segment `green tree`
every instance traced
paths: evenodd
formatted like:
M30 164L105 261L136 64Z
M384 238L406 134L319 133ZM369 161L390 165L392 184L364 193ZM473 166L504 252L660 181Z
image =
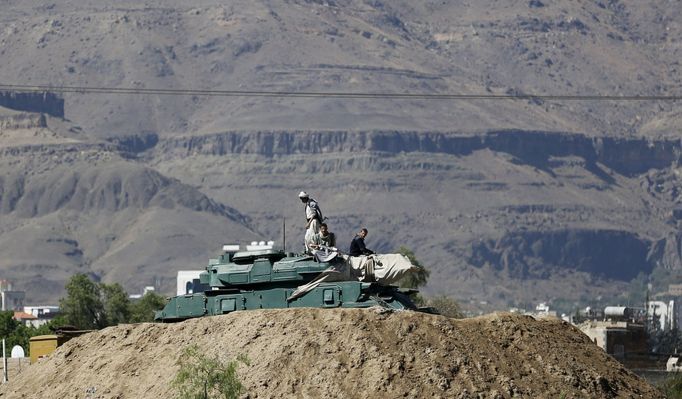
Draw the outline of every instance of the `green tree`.
M30 337L41 335L48 335L53 334L56 329L60 327L68 324L64 316L60 315L55 317L45 324L38 327L29 327L30 331L29 332Z
M462 312L459 304L453 299L444 295L440 295L435 297L427 299L427 305L437 310L439 314L447 317L454 318L463 318L464 316Z
M60 307L66 322L81 329L99 329L107 326L106 313L101 298L100 286L92 281L84 274L79 273L71 277L66 286L67 297L60 299Z
M28 326L19 321L14 319L14 311L4 311L0 313L0 338L5 338L8 350L12 348L15 344L21 346L25 351L28 356L29 352L29 341L32 336L43 335L53 334L53 331L49 328L53 325L54 321L38 327ZM55 321L60 323L56 317Z
M411 298L416 305L421 306L425 305L433 308L439 312L443 316L454 318L464 318L460 306L455 300L449 297L442 295L427 299L418 294L412 294ZM397 252L407 257L413 265L417 266L417 271L408 274L397 283L400 287L416 289L426 285L431 272L417 260L413 251L403 246L402 245Z
M418 268L417 271L409 273L398 282L399 287L411 288L416 289L426 284L429 277L430 273L416 258L415 254L409 249L403 246L398 249L398 253L399 253L407 257L411 262L414 265Z
M100 284L100 289L106 321L108 325L116 325L122 323L126 323L130 321L131 311L131 303L128 297L128 295L120 284L115 283L110 285L104 284Z
M162 309L166 303L165 297L150 291L137 301L130 304L130 322L134 323L143 322L150 322L154 320L154 312Z
M658 384L658 387L668 399L682 399L682 373L670 373L671 377L667 378L662 382Z
M641 306L645 303L646 299L649 277L645 272L640 272L637 277L630 281L626 292L623 293L624 299L626 304L630 306Z
M75 274L66 285L67 296L59 300L62 312L64 324L70 324L82 329L98 329L122 323L153 321L154 311L162 309L165 305L165 299L156 293L150 292L144 295L139 301L131 302L128 295L120 284L116 283L112 284L96 283L92 281L85 274Z
M245 390L237 375L237 369L239 362L249 365L248 359L241 355L236 359L225 363L216 356L210 357L201 352L196 344L185 348L178 361L180 368L171 385L176 389L178 398L187 399L204 399L213 398L236 399Z
M14 311L0 311L0 338L6 338L6 347L10 349L15 345L19 345L26 349L27 349L30 336L29 328L19 321L14 319Z
M665 331L650 331L648 338L648 342L652 352L659 353L677 353L682 347L682 335L677 328Z
M426 284L430 273L416 258L415 254L409 249L403 246L402 245L397 252L407 257L413 265L418 269L407 274L397 282L397 285L404 288L416 289ZM418 293L414 293L409 296L416 305L421 306L425 304L426 300Z

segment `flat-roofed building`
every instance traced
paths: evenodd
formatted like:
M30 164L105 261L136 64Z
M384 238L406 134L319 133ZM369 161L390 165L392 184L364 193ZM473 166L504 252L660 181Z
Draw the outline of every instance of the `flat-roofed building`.
M668 294L672 296L682 296L682 284L670 284L668 287Z
M57 316L60 312L59 306L51 305L35 305L31 306L24 306L23 311L28 314L32 315L36 318L26 321L26 324L36 327L46 324Z
M648 353L647 337L644 325L625 321L586 321L578 326L580 330L588 336L596 345L600 347L609 354L622 361L629 356L631 357Z

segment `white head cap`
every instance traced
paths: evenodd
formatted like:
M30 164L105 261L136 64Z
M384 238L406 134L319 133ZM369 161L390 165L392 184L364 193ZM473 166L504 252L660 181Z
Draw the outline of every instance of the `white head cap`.
M299 198L308 198L309 196L305 191L301 191L298 195Z

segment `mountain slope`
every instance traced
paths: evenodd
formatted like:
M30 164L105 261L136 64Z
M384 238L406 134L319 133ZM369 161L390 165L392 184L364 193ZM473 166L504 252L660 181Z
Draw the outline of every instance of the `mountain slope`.
M4 277L13 280L17 288L27 290L31 301L54 301L62 294L64 282L75 272L87 273L105 281L122 283L131 292L140 291L144 285L155 285L164 292L172 291L175 271L179 269L201 269L207 253L212 253L224 242L236 237L249 241L260 237L249 226L249 219L236 210L214 201L196 189L122 157L113 146L99 144L64 145L6 148L3 152L0 168L11 172L0 178L0 250L3 254L0 264Z
M116 7L102 1L74 2L62 0L49 7L36 7L13 0L3 6L7 27L0 38L6 62L0 70L0 82L15 84L50 84L97 87L269 91L410 93L596 95L671 95L680 85L679 68L681 29L675 17L682 11L678 2L658 1L644 3L632 1L578 2L543 1L541 8L526 2L424 2L339 0L331 2L300 1L238 1L225 6L202 0L188 6L180 2L117 2ZM515 128L530 130L576 131L598 136L605 133L632 134L658 120L658 113L676 107L675 103L629 102L491 101L345 100L332 98L194 97L67 94L67 117L77 121L89 132L102 136L152 131L166 134L203 131L281 129L386 129L478 131ZM658 135L672 132L647 128L641 131Z
M679 255L669 252L650 253L657 242L675 239L665 236L676 228L670 211L680 198L673 190L677 182L674 164L680 146L677 142L607 139L596 141L587 136L533 132L499 132L487 135L465 136L452 133L366 132L261 132L257 134L228 132L216 135L161 140L147 155L150 166L198 186L215 198L223 198L253 218L259 230L277 238L283 217L287 220L289 247L300 248L304 228L303 211L295 193L306 188L319 201L341 248L346 250L354 233L362 226L369 227L368 247L381 251L392 251L405 244L434 272L426 292L447 294L468 302L488 301L498 306L535 303L550 298L577 301L589 296L617 297L640 272L647 273L663 262L664 253L672 255L665 267L675 269L682 267ZM660 169L660 178L645 172Z

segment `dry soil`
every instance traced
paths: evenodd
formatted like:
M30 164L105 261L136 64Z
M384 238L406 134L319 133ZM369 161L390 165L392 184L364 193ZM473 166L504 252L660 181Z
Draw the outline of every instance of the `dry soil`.
M663 398L657 390L606 354L572 325L558 320L536 320L530 317L511 314L497 314L461 320L412 312L386 312L380 309L356 310L295 309L242 312L169 324L119 325L73 339L58 349L53 355L30 367L14 380L0 388L0 398L169 398L175 395L169 384L178 370L177 361L184 347L196 343L201 349L227 359L244 353L250 360L250 365L240 365L238 372L250 398L433 398Z

